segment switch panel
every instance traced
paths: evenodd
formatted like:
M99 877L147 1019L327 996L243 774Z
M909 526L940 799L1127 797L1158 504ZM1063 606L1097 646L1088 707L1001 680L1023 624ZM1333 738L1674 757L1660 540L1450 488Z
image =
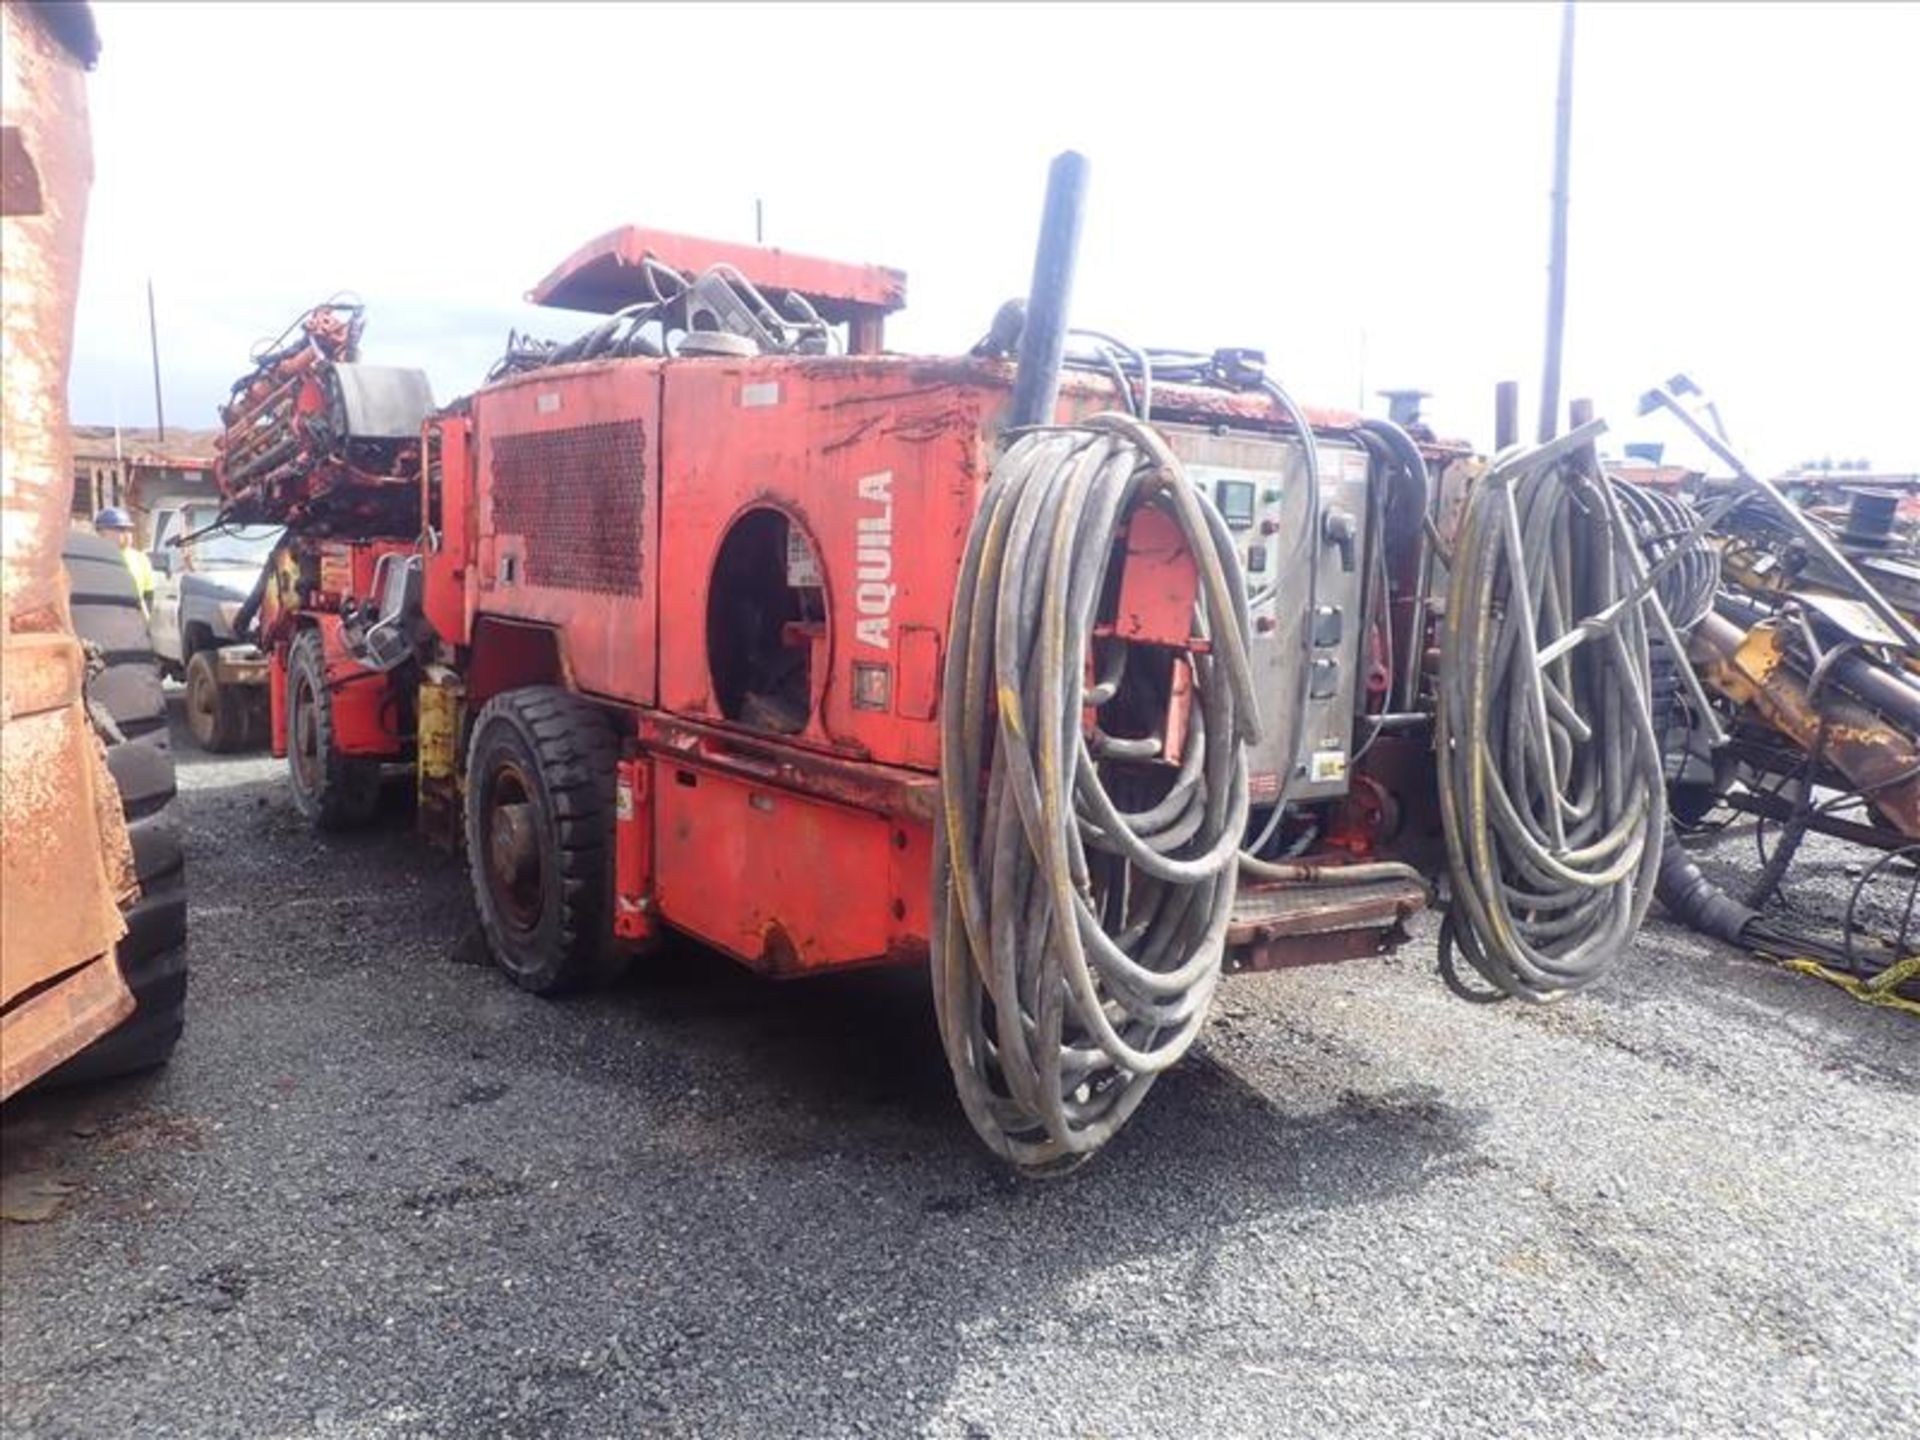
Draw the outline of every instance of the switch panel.
M1356 446L1330 440L1319 443L1320 516L1308 516L1303 452L1296 443L1282 438L1168 425L1163 428L1192 481L1212 497L1243 548L1245 577L1254 624L1252 658L1264 738L1249 751L1251 786L1255 804L1271 804L1290 776L1290 797L1306 802L1345 795L1360 661L1362 594L1370 473L1368 455ZM1308 597L1308 543L1317 546L1319 560L1311 661L1301 645ZM1309 692L1304 733L1289 736L1302 685Z

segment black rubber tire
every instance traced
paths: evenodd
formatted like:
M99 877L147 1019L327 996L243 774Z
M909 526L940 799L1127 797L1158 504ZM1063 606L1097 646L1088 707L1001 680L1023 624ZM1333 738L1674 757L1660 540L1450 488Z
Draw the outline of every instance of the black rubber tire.
M265 748L270 744L271 732L270 697L266 685L255 685L242 691L239 698L241 702L239 711L243 728L242 747L252 751Z
M187 664L185 716L189 732L200 747L210 753L230 753L244 747L249 738L246 708L248 698L239 687L219 685L214 652L202 650L191 657Z
M626 960L615 948L611 936L613 837L618 740L606 715L588 702L555 687L532 687L503 693L488 702L473 725L467 760L465 823L468 863L476 908L495 960L519 986L539 995L555 994L614 979ZM531 806L539 865L537 913L524 922L513 915L510 901L497 894L491 859L490 817L500 785L513 783Z
M99 536L71 531L62 549L70 585L70 603L75 634L99 650L107 668L88 684L88 697L106 709L127 739L165 749L170 745L166 705L145 615L130 574L116 547Z
M131 821L157 813L172 801L176 793L175 765L171 754L149 746L126 745L109 747L107 755L108 766L121 796L125 815Z
M317 628L301 630L290 646L287 663L287 747L288 769L295 805L314 827L324 830L349 829L366 823L378 809L381 774L379 761L340 755L334 748L332 694L326 683L323 640ZM302 713L311 705L314 757L305 780L302 775Z
M171 816L158 814L129 824L142 891L139 899L123 913L129 928L116 950L119 963L137 1007L122 1024L55 1070L47 1083L59 1085L99 1080L153 1068L168 1061L183 1031L188 980L186 892L183 850Z
M123 913L129 929L116 948L116 958L137 1006L122 1024L56 1069L41 1083L59 1085L99 1080L152 1068L168 1060L183 1032L188 979L186 883L183 845L169 809L176 793L174 761L164 744L166 721L163 696L158 706L158 730L153 729L151 697L159 694L157 668L130 575L110 543L76 531L67 541L65 552L73 594L72 610L77 635L104 654L107 671L88 682L88 695L128 737L128 743L108 743L107 768L120 794L142 892ZM128 614L139 620L137 647Z

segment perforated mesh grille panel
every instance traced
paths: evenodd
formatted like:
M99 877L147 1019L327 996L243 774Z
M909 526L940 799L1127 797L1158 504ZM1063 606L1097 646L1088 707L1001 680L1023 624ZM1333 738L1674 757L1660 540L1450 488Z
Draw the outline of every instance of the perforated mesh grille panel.
M524 580L527 585L612 594L641 595L645 468L643 427L638 420L585 425L535 434L496 438L492 448L493 514L495 533L524 536Z

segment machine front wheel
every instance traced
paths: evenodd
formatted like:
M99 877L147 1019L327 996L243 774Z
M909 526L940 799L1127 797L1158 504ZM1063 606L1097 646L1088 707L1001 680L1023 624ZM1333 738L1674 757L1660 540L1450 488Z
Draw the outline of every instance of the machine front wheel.
M494 957L515 982L533 993L554 994L606 979L619 967L610 932L617 739L602 712L569 692L549 687L528 687L490 699L474 724L469 750L465 792L466 848L476 908Z
M317 629L303 629L292 642L286 666L288 767L295 807L317 828L342 830L368 821L378 806L380 781L379 761L341 755L336 748L332 693L327 684L323 639Z

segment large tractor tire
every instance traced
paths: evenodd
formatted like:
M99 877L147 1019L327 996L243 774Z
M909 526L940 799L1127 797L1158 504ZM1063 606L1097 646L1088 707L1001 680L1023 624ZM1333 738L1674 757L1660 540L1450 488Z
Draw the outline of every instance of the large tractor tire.
M303 629L291 643L287 663L287 748L289 775L296 807L317 828L328 830L348 829L366 823L378 807L381 776L379 761L342 755L335 748L332 692L327 685L323 638L317 629Z
M170 744L166 703L146 617L130 572L115 545L95 535L71 531L62 550L71 589L70 604L74 629L80 640L97 651L105 669L87 682L88 701L110 716L126 740L166 749Z
M185 714L189 731L200 748L211 753L230 753L244 748L253 741L253 730L248 713L249 697L237 688L220 686L213 652L202 650L191 656L185 671Z
M465 823L467 855L476 907L494 958L517 984L537 994L554 994L613 979L623 964L611 938L613 838L618 743L606 715L576 696L557 688L533 687L503 693L489 701L474 724L468 752Z
M165 704L143 614L132 579L111 543L77 531L67 539L63 552L72 589L71 607L76 635L97 651L106 668L87 682L87 696L98 717L120 733L108 737L107 766L119 792L130 835L140 894L123 912L128 928L115 955L137 1006L120 1025L51 1073L43 1083L56 1085L103 1079L154 1067L168 1060L183 1030L188 977L184 851L171 807L176 792L174 762L168 749Z

